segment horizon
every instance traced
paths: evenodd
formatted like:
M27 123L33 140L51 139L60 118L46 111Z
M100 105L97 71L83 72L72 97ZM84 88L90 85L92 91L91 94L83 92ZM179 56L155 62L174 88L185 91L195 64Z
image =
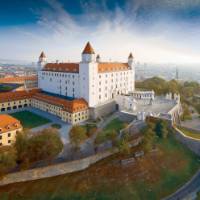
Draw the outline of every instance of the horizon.
M73 2L61 0L31 0L27 1L13 0L9 0L2 3L0 15L0 41L1 45L0 52L0 58L3 60L18 60L32 62L36 62L41 52L44 51L49 62L57 60L64 61L80 61L82 51L87 41L91 42L96 54L100 54L102 60L122 61L126 61L130 52L132 52L136 62L151 63L158 63L162 64L166 63L185 64L199 64L200 42L198 38L200 31L199 21L200 17L200 0L174 0L164 0L161 2L157 0L145 0L141 1L135 0L131 0L125 1L121 0L113 1L114 0L90 1L78 0Z

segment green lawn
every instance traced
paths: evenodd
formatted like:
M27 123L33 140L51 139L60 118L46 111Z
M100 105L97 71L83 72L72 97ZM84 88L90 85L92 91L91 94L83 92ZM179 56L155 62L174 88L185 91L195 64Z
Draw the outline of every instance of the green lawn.
M111 135L113 131L118 132L122 129L125 128L125 123L120 120L119 118L114 118L116 119L111 120L101 132L99 132L96 138L95 142L98 144L105 142L109 139L110 133Z
M60 129L62 126L59 124L55 124L57 123L53 124L52 123L51 127L56 129Z
M184 134L193 138L200 139L200 132L198 131L192 130L186 129L188 128L178 127L178 129L182 131Z
M142 158L137 160L135 164L124 167L115 163L122 159L122 155L114 155L92 166L88 169L84 171L50 178L46 179L22 183L18 183L2 187L0 187L0 199L3 200L60 200L128 200L158 200L170 194L175 191L193 176L200 166L199 157L194 154L180 143L172 136L167 139L158 141L158 152L153 154L149 153ZM132 150L132 155L134 151L138 151L138 147ZM123 158L127 158L127 156L123 156Z
M10 114L12 116L18 119L22 123L23 127L28 129L31 128L32 128L46 124L52 121L50 121L50 120L36 114L28 111L22 111L18 112Z
M116 118L114 119L107 124L107 126L102 130L105 131L112 131L113 130L118 131L124 128L125 128L125 123L120 120L119 118Z

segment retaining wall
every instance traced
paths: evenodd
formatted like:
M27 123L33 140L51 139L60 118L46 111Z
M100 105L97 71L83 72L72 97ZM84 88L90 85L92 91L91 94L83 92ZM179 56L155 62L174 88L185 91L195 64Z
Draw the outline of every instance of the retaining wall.
M99 107L89 108L90 116L93 119L97 119L99 117L103 117L110 114L110 113L114 113L116 110L116 103L113 99L113 101L111 101L105 104L101 105L97 106Z
M28 170L23 171L14 173L11 173L4 176L0 181L0 186L18 182L23 182L27 181L34 180L51 177L79 171L83 170L87 168L91 165L117 152L119 150L115 149L111 151L109 151L103 152L89 157L74 161L63 163L58 164L45 167Z
M183 132L176 128L174 128L175 130L175 135L178 140L183 144L185 145L191 150L195 153L200 156L200 139L191 138L191 137L185 135Z

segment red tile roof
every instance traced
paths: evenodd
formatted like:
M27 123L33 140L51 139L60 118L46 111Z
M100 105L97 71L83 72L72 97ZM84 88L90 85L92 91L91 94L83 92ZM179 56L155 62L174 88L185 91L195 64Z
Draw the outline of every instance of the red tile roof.
M21 76L17 77L10 77L0 78L0 83L23 83L28 80L33 80L33 81L37 80L37 76Z
M30 98L36 93L40 91L39 89L35 89L27 91L22 91L6 92L0 93L0 103L8 102L10 101L21 100L25 99Z
M35 99L40 100L47 103L58 106L62 107L62 108L68 112L72 113L77 112L84 110L86 110L88 107L88 103L82 98L80 99L68 100L61 98L53 96L48 95L43 93L37 93L32 97Z
M42 51L39 57L40 58L45 58L46 56L43 51Z
M133 57L132 53L130 53L128 58L133 58Z
M128 70L129 68L128 63L116 63L118 62L114 63L109 63L110 62L106 63L99 63L98 66L98 73L111 72L117 71L121 71Z
M43 71L63 72L70 73L79 73L79 64L77 63L49 63L44 66ZM107 62L107 63L100 62L99 64L98 62L98 73L108 72L121 71L128 70L129 68L128 63L111 63Z
M48 63L44 66L43 71L49 71L62 72L75 73L79 73L79 64L77 63Z
M0 117L0 133L2 133L14 130L21 128L22 128L21 123L20 125L20 121L9 115L5 114L1 114Z
M83 54L95 54L94 50L89 42L88 41L82 53Z

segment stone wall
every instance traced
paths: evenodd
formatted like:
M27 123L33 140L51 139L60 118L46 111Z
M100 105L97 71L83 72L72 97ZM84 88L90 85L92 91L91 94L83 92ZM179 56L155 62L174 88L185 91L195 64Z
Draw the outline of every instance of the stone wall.
M79 171L83 170L87 168L98 161L103 159L117 152L118 151L116 148L115 150L103 152L89 157L78 160L58 164L34 169L22 171L21 172L11 173L4 176L0 181L0 186L18 182L23 182L27 181L34 180L51 177Z
M130 122L128 123L132 122L132 121L137 119L137 116L135 116L132 114L124 112L119 112L119 115L118 116L120 120L126 122Z
M113 100L114 101L111 101L105 104L101 105L97 106L99 107L90 108L89 113L90 111L90 117L93 119L97 119L98 117L102 117L110 114L115 112L117 107L116 104L117 103Z
M200 156L200 139L196 139L189 137L185 135L184 134L183 132L176 128L175 129L175 133L176 137L180 142L186 146L195 153Z
M69 173L81 171L86 169L97 162L118 152L117 148L114 149L105 151L85 158L78 160L62 163L49 166L45 167L37 168L9 174L5 175L0 181L0 186L19 182L23 182L35 180L52 177ZM130 142L130 147L136 146L141 142L141 138L140 137Z

